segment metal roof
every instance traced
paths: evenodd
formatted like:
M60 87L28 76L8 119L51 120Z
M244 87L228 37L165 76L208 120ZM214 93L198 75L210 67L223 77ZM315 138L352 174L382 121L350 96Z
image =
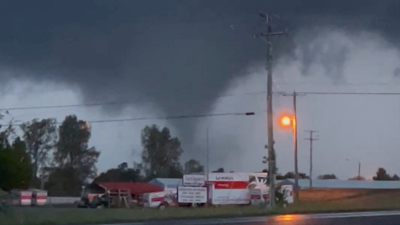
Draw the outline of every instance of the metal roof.
M328 188L335 189L333 188L342 189L400 189L400 181L369 181L347 180L337 180L339 179L331 180L324 180L314 179L313 178L312 183L313 188ZM298 182L300 188L303 189L309 189L309 179L299 179ZM288 179L286 180L294 184L295 183L294 179Z
M156 185L148 183L134 182L99 182L97 184L106 189L110 191L116 191L124 189L129 190L132 195L139 194L149 193L154 192L159 192L164 190L160 187Z

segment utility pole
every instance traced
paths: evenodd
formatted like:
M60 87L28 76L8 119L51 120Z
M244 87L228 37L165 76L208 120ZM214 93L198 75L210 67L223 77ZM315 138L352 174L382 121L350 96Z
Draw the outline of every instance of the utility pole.
M44 190L44 176L43 172L40 176L40 182L41 180L40 189L43 190Z
M271 24L271 18L269 14L260 13L260 17L265 21L267 30L266 29L266 33L261 33L253 37L259 36L264 37L267 43L267 106L268 142L267 146L268 148L268 168L269 190L269 208L271 209L275 208L275 170L274 172L275 164L275 158L271 157L276 154L272 151L274 151L273 124L273 120L272 97L272 44L271 40L272 36L282 35L286 35L288 31L282 32L273 32Z
M295 193L295 198L297 202L299 199L299 188L298 181L299 177L298 170L298 156L297 137L297 126L298 128L297 121L297 96L302 96L305 94L301 94L297 93L295 91L291 94L283 94L283 96L292 96L293 98L294 121L293 124L293 134L294 154L294 160L295 180L295 189L294 187Z
M206 137L207 153L206 151L207 156L206 163L207 168L206 169L207 172L206 177L208 182L209 174L209 129L207 126L206 135L207 135Z
M310 177L309 182L310 189L312 189L312 178L313 162L313 157L312 159L313 151L313 141L319 140L317 138L313 138L313 134L319 131L312 130L308 130L304 132L309 132L310 135L309 138L305 138L305 140L309 140L310 142L310 159L309 159L310 161L309 176Z

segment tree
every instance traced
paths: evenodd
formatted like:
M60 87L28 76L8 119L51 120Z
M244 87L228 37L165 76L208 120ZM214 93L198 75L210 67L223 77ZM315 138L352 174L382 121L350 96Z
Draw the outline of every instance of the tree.
M295 179L295 173L293 172L289 172L284 175L279 175L279 173L276 177L277 180L294 179ZM299 173L298 175L299 179L309 179L309 177L304 173Z
M97 169L95 165L97 162L100 152L94 147L88 147L88 143L91 136L90 124L87 122L82 120L78 120L74 114L66 117L59 129L59 139L57 145L57 149L54 153L54 161L56 164L58 169L51 173L49 179L52 183L54 187L61 188L68 187L72 190L76 190L81 189L81 185L85 183L89 179L94 179L97 175ZM68 183L68 186L56 185L56 181L59 176L64 176L63 179L68 179L64 182L60 178L60 182ZM61 191L70 191L68 190L58 190ZM75 186L70 187L70 184Z
M355 176L355 177L348 179L351 180L364 180L366 179L362 176Z
M33 186L38 187L38 174L39 170L49 165L49 154L55 147L57 143L57 123L56 119L45 119L41 120L35 119L30 122L25 122L20 126L23 132L23 137L25 141L27 148L27 152L31 158L32 164L32 176ZM44 174L39 174L42 176Z
M337 179L336 175L332 174L325 174L323 175L319 175L317 178L317 179L322 180L326 180Z
M200 173L204 173L204 166L201 165L197 160L191 159L185 163L184 166L184 172L185 174Z
M384 168L378 168L377 173L376 171L376 176L373 177L373 180L378 181L386 181L399 180L399 177L395 174L394 176L390 176Z
M104 173L102 173L97 177L94 180L94 182L130 182L128 181L136 182L142 180L141 176L140 175L140 171L133 168L129 168L127 163L125 162L120 164L117 168L113 168L108 170Z
M25 143L18 137L13 143L5 148L1 144L0 147L0 189L8 191L12 189L24 189L28 188L31 178L31 163L29 157L25 151Z
M9 140L8 136L9 137L8 131L7 129L1 132L0 133L0 148L6 149L10 147L10 144L8 138ZM0 127L1 129L1 125Z
M0 144L3 148L7 148L10 147L10 143L9 140L11 136L11 135L15 135L15 130L13 124L13 119L11 119L8 123L8 125L2 126L0 123ZM9 114L8 110L7 112L6 110L5 113L0 110L0 120L3 120L5 114Z
M182 167L180 163L180 158L183 152L180 140L176 137L172 138L169 130L166 126L161 130L155 125L150 126L146 126L142 131L141 137L141 141L143 149L142 154L142 165L146 179L150 180L151 179L156 177L163 178L181 178L183 174L182 171Z
M211 172L213 173L224 173L224 168L220 168L214 171Z

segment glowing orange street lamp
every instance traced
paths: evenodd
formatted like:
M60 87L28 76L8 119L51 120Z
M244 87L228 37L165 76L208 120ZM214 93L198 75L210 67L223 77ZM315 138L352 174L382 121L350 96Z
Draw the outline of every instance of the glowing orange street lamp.
M284 116L281 120L281 124L284 126L290 126L291 124L291 120L288 116Z
M280 125L284 128L290 128L294 129L295 127L295 118L291 117L292 116L285 115L280 118Z
M282 128L290 128L292 132L293 138L295 165L295 183L296 185L295 194L296 202L298 199L298 188L297 190L298 184L298 179L297 152L297 132L296 115L296 111L295 111L293 116L291 115L283 115L279 117L280 120L280 124Z

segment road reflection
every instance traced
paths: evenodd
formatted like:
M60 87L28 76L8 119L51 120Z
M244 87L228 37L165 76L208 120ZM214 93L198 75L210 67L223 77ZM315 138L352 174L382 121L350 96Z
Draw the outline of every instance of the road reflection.
M304 219L308 216L302 215L293 215L287 214L289 215L284 215L276 216L272 217L268 220L269 224L276 224L274 223L281 225L279 224L290 225L301 225L305 224L305 220Z
M304 215L282 215L274 217L275 220L278 221L289 221L302 220L306 218L306 216Z

